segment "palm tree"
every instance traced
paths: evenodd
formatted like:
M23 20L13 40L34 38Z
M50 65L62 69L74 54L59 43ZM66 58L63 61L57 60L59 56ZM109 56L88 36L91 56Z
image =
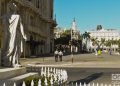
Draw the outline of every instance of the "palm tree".
M110 47L111 47L112 42L110 41L112 40L108 40L105 42L105 46Z
M92 43L93 47L94 45L98 45L97 40L97 38L91 38Z
M82 39L86 39L85 40L84 48L87 49L87 43L89 39L90 41L90 33L88 32L84 32L86 33L82 34Z
M118 51L120 54L120 38L117 43L118 45Z
M100 47L102 46L102 49L105 44L105 39L103 38L101 38L101 42Z
M82 36L85 40L86 37L86 39L90 39L90 33L89 32L85 32Z
M86 39L86 43L87 45L87 40L91 39L90 38L90 33L89 32L85 32L82 36L82 38Z
M97 38L91 38L92 43L93 47L95 45L97 45L98 49L99 48L105 44L105 39L103 38L102 37L100 42Z

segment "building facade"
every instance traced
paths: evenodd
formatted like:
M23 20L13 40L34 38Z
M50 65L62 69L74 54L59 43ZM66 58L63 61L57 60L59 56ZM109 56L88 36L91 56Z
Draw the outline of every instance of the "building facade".
M27 34L27 38L28 38L27 42L24 42L24 54L22 55L27 56L33 56L47 54L52 53L54 50L54 27L56 26L56 22L53 19L53 0L14 0L18 7L18 12L20 15L21 16L24 27L25 33ZM10 0L0 0L0 16L3 16L8 13L7 12L8 4ZM1 49L2 47L2 31L3 27L2 29L2 23L0 26L0 33ZM1 23L1 20L0 22Z
M63 33L68 30L69 30L71 35L71 39L73 39L78 40L80 33L80 32L77 27L77 25L75 19L74 19L70 28L66 28L56 27L54 30L54 37L55 39L60 38Z
M100 43L102 39L105 39L105 41L112 40L120 40L120 31L113 29L105 29L101 28L103 29L98 29L90 31L87 31L90 33L90 37L93 38L97 39ZM94 45L93 44L91 40L89 42L89 48L96 49L94 48L98 48ZM118 45L111 45L111 47L114 51L115 50L118 48ZM104 45L104 46L101 47L104 48L106 50L107 48L107 50L111 48L109 47L108 47Z
M64 33L66 29L60 27L56 27L54 30L54 39L60 38L63 33Z

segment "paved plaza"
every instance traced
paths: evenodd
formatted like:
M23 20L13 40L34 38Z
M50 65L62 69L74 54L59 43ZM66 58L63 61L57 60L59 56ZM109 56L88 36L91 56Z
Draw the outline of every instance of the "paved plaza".
M19 59L21 60L21 64L24 66L27 66L28 64L41 65L55 66L58 67L69 67L84 68L91 68L89 67L94 68L120 68L120 56L116 55L113 55L103 54L99 56L95 56L94 54L79 54L75 55L72 56L70 55L63 56L63 60L62 62L58 61L60 62L55 62L55 60L54 56L44 57L39 57L23 58ZM73 61L72 63L72 59L73 57Z
M114 55L103 54L100 56L96 56L93 54L76 54L78 55L73 55L73 64L72 61L72 57L71 55L63 56L63 61L61 62L55 62L54 57L55 56L45 57L38 57L26 58L22 58L21 61L23 66L28 66L28 63L30 67L30 65L37 66L46 66L57 67L65 69L68 71L68 75L69 77L68 79L69 83L72 82L76 82L80 83L78 82L93 83L91 82L100 83L107 83L105 84L119 83L119 81L113 81L112 78L112 74L120 74L120 56Z

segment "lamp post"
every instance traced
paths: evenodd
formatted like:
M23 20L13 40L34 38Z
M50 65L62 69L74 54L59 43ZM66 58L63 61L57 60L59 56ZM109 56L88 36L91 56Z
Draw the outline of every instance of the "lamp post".
M74 17L72 24L71 31L71 52L72 62L72 64L74 59L73 58L73 39L77 39L75 37L75 33L77 32L75 32L77 28L76 22Z
M72 27L71 30L71 59L73 64L73 41L72 38L73 40L72 33Z

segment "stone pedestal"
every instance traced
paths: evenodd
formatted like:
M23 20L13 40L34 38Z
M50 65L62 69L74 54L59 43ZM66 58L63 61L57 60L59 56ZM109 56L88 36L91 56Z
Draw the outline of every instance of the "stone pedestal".
M26 68L22 67L24 68L0 68L0 80L6 79L17 76L23 74L27 73L26 72Z

